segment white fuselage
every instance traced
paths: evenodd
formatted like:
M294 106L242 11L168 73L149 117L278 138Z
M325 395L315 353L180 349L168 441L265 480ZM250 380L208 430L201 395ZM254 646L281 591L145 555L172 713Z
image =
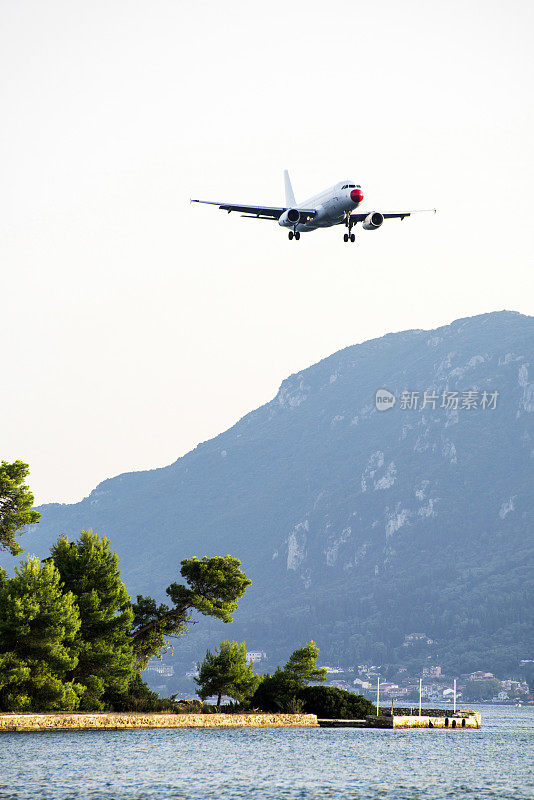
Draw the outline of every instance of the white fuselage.
M281 226L290 228L300 232L309 232L320 228L324 228L344 223L347 213L353 212L360 204L363 198L360 185L348 180L340 182L303 202L296 205L296 209L313 209L317 213L305 223L299 223L295 226L283 217L278 221Z

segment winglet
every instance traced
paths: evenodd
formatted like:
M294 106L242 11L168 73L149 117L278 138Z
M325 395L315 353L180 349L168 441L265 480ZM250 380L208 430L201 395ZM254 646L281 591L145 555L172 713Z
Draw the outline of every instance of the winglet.
M284 170L285 194L287 208L291 208L296 206L296 202L291 183L288 170Z

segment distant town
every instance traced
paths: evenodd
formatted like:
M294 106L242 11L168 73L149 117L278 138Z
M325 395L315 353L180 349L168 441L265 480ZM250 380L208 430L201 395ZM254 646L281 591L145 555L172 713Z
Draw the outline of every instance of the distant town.
M534 696L526 679L519 677L528 670L534 673L534 659L523 659L518 665L517 676L498 675L486 670L477 670L470 673L455 675L447 674L439 664L431 664L416 672L402 664L385 666L373 664L341 665L320 663L327 671L327 685L361 694L372 700L376 700L377 683L380 678L380 702L386 704L395 704L405 706L419 701L419 689L421 680L421 697L426 704L433 703L453 702L454 682L456 678L457 699L463 702L486 702L516 705L534 703ZM194 677L198 674L195 662L190 663L187 669L167 655L160 660L152 658L143 676L151 687L163 696L175 694L191 700L195 695ZM247 661L255 664L257 672L267 672L274 669L265 650L247 650ZM424 633L411 633L404 638L407 647L416 642L433 643Z

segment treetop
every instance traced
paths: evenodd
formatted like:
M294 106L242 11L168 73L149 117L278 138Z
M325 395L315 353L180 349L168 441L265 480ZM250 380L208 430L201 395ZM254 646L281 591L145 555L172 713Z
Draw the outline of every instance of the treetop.
M23 549L15 537L18 531L29 525L38 523L41 514L33 509L34 497L29 488L23 483L29 472L29 465L19 460L12 463L5 461L0 462L0 549L7 549L14 555L18 555Z

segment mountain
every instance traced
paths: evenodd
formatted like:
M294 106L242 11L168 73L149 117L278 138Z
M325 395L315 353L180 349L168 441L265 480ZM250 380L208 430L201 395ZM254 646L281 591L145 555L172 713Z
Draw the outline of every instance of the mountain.
M162 589L176 579L179 562L184 557L231 553L240 558L253 583L240 604L230 636L246 636L249 647L283 654L312 637L320 644L323 658L340 662L404 663L427 659L458 671L475 669L510 670L533 653L532 588L534 501L534 318L506 311L462 319L432 331L410 330L351 346L286 379L273 400L246 416L230 429L162 469L121 475L102 483L77 505L42 505L40 525L22 541L30 551L43 555L61 532L74 537L86 526L109 536L120 557L122 573L130 592L162 596ZM383 388L397 399L385 412L376 409L375 392Z

